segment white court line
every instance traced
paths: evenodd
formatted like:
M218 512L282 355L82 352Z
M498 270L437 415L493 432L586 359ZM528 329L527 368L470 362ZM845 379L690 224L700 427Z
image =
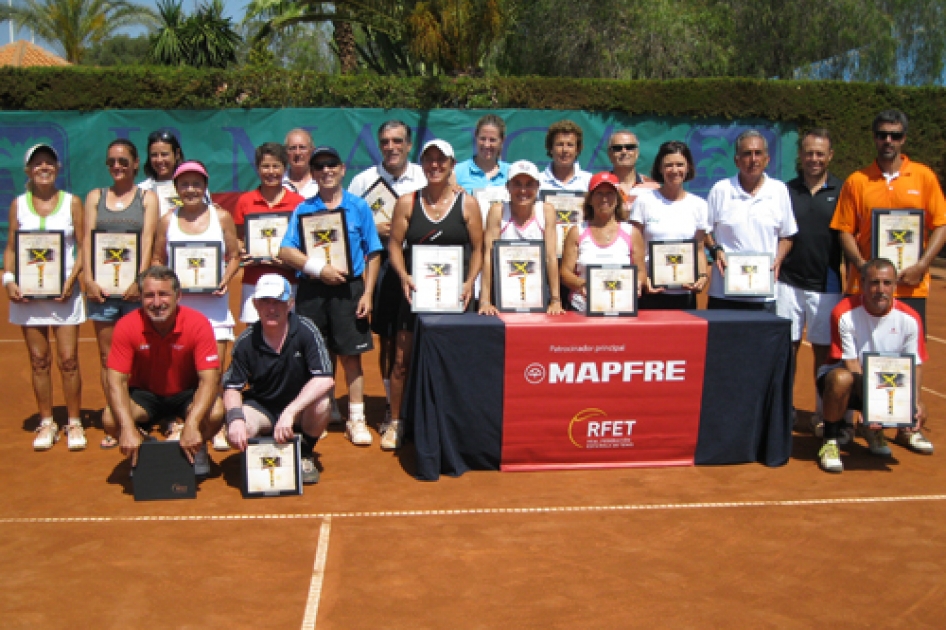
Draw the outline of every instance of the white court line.
M946 339L939 338L931 335L927 334L927 339L930 340L934 341L939 343L946 344Z
M935 391L926 387L922 387L922 390L935 396L946 399L946 395L943 394Z
M326 566L332 516L327 516L323 521L319 531L319 537L317 550L314 563L313 572L302 625L302 630L314 630L316 626L316 620Z
M946 494L928 495L781 500L648 504L609 505L599 506L557 506L525 508L489 508L381 511L321 513L223 515L92 517L20 517L0 518L0 524L28 524L43 523L47 524L149 522L252 521L263 520L290 520L398 517L462 516L470 515L579 513L680 510L742 508L757 508L889 503L923 501L946 501Z

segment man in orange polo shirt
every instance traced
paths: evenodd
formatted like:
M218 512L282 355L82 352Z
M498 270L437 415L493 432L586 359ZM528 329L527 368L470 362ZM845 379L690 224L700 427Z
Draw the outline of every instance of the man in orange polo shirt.
M860 294L860 269L872 256L873 209L918 209L924 211L925 223L923 253L918 262L899 271L895 297L918 312L926 329L926 301L930 285L929 267L946 240L946 203L936 175L926 166L912 161L900 152L906 140L908 125L906 114L898 110L887 110L879 113L871 126L878 155L875 162L851 175L844 183L830 227L839 231L843 250L848 264L846 294Z

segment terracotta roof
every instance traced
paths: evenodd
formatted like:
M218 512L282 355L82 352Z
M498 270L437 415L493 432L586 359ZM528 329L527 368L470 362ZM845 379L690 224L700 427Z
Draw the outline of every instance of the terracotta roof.
M71 65L69 62L44 49L25 40L19 40L0 48L0 66L28 67L39 66L54 66Z

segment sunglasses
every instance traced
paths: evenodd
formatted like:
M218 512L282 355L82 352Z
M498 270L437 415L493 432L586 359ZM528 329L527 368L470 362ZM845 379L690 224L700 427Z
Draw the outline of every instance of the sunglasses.
M112 167L116 165L119 165L126 168L130 166L131 162L128 158L124 157L111 157L106 159L105 163L107 167Z
M148 145L158 141L163 142L170 143L171 141L177 139L170 132L164 131L158 131L150 133L147 139Z
M632 144L616 144L609 147L612 152L618 153L622 151L626 151L630 152L638 149L639 145L631 143Z
M339 167L342 163L339 161L330 161L328 162L321 162L313 164L310 168L314 171L321 171L327 169L333 169Z
M893 132L877 131L873 133L877 140L885 140L888 138L895 141L901 141L905 136L905 132Z

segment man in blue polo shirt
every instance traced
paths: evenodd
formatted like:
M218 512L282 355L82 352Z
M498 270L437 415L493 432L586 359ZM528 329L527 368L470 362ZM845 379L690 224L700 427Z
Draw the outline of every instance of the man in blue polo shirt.
M311 319L321 332L333 357L338 356L345 374L349 393L349 418L346 425L346 435L355 445L368 446L372 441L364 416L364 383L361 355L373 347L368 317L372 309L372 298L379 267L379 254L382 248L371 211L365 200L345 191L342 187L346 169L337 150L324 146L315 149L310 161L313 175L319 186L319 193L298 206L292 216L280 250L280 258L301 274L296 300L298 313ZM347 224L349 274L328 263L322 246L308 252L301 222L307 215L342 210Z
M294 427L298 426L303 436L302 475L304 483L317 483L319 476L312 454L312 448L328 423L330 410L330 394L334 383L330 358L321 335L312 322L291 312L292 300L290 283L279 274L265 274L255 284L253 303L261 318L243 332L234 345L231 363L223 379L223 402L226 409L227 437L233 447L245 451L248 440L261 435L272 435L277 442L284 443L294 437Z

